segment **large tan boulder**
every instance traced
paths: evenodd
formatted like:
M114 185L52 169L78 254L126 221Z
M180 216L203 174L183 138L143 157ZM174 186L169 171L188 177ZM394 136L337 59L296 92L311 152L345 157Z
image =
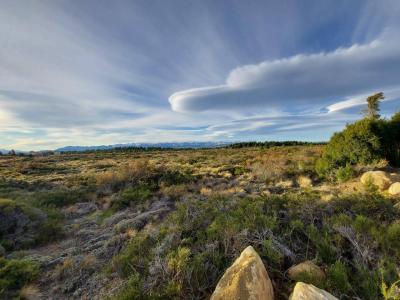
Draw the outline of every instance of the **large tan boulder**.
M313 283L315 282L319 282L323 281L326 277L325 274L321 268L311 261L305 261L288 269L287 273L289 278L295 281L305 281Z
M302 282L298 282L295 286L293 292L289 298L289 300L337 300L339 299L335 297L329 293L310 284L306 284Z
M259 256L252 246L249 246L243 251L238 259L228 268L223 276L220 280L214 292L211 297L211 300L274 300L273 286L263 263Z
M391 185L390 186L388 192L391 195L395 196L400 195L400 182L396 182Z
M389 173L382 171L368 171L363 174L360 179L361 183L365 185L365 184L369 184L370 182L377 186L380 190L386 190L391 185L392 181Z

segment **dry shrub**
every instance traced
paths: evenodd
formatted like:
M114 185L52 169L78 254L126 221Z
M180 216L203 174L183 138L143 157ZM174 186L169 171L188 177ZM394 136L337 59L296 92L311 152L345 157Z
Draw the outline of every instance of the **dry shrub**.
M201 187L200 192L200 194L204 196L208 196L212 195L213 191L211 188L205 187Z
M70 257L69 257L65 259L63 263L56 266L55 271L55 277L60 280L64 279L65 278L73 272L74 266L74 260Z
M96 263L97 262L97 258L93 255L89 254L84 257L80 264L80 268L83 269L89 269L93 267Z
M281 162L265 161L262 161L252 164L250 168L254 178L259 181L266 182L275 182L281 180L284 176L286 168Z
M181 185L162 186L161 189L161 193L171 199L176 200L177 200L183 196L187 193L187 186L184 184L179 184Z
M140 160L136 160L128 164L122 166L115 170L107 171L101 173L96 176L96 181L97 185L101 188L103 192L111 192L121 188L128 183L133 183L143 178L148 177L151 173L152 169L147 160L141 159Z
M40 294L39 290L37 286L32 284L28 284L30 285L26 285L20 290L19 295L19 299L24 300L39 299L40 295Z

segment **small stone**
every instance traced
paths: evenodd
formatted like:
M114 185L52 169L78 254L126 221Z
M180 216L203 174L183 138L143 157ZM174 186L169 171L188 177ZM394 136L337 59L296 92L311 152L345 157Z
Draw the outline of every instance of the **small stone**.
M392 182L390 176L391 175L386 172L382 171L368 171L363 174L360 179L361 183L365 185L371 183L375 185L382 191L386 189L390 186Z
M289 300L337 300L339 299L335 297L329 293L310 284L306 284L302 282L298 282L295 286L293 292L289 298Z
M296 281L306 281L306 280L312 283L323 281L326 277L325 274L321 268L311 261L305 261L288 269L288 277L293 280Z
M393 196L395 196L400 195L400 182L396 182L392 184L389 188L388 193Z

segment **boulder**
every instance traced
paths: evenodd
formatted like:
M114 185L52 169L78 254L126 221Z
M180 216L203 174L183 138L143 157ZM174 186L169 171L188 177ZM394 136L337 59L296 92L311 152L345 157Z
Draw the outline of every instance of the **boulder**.
M229 300L233 299L238 300L274 300L273 286L263 263L261 259L253 247L249 246L243 251L238 259L228 268L223 276L220 280L214 292L211 297L211 300Z
M339 299L335 297L329 293L310 284L306 284L302 282L298 282L295 286L293 292L289 298L289 300L337 300Z
M298 184L301 188L307 188L312 187L312 181L309 177L305 176L299 176L297 180Z
M391 185L392 181L389 173L382 171L368 171L363 174L360 179L361 183L365 185L365 184L369 184L370 182L377 186L381 191L387 189Z
M400 195L400 182L396 182L392 184L391 184L388 191L389 194L395 196Z
M323 281L326 277L325 274L321 268L311 261L305 261L297 265L295 265L288 269L287 273L289 278L295 281L306 281L312 283L319 282Z

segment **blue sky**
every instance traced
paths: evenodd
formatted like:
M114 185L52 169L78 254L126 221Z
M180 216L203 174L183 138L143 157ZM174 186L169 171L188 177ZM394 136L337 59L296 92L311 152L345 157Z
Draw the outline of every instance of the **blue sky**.
M386 98L382 105L382 115L389 116L400 108L400 2L395 0L371 1L341 0L311 1L159 0L136 0L28 1L0 0L0 148L14 148L24 150L50 149L68 145L92 145L137 142L274 140L327 140L331 134L360 117L367 95L379 91L385 92Z

